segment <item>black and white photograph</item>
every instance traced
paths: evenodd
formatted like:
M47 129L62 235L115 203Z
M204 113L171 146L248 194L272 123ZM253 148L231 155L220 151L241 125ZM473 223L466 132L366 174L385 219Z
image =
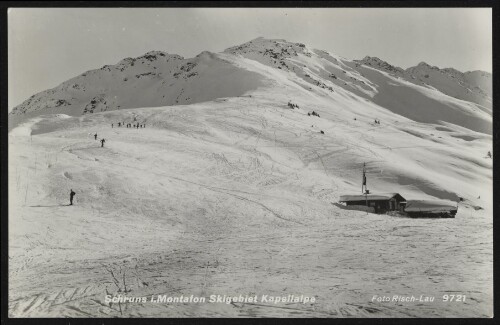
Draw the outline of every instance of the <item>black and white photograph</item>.
M8 318L493 318L493 56L492 7L324 7L106 7L13 7L7 9L8 108L7 125L8 238L4 247L8 254Z

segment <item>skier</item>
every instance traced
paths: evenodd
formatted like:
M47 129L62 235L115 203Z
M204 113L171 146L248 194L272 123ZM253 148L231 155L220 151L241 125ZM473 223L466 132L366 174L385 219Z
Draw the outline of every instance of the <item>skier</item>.
M98 133L94 134L94 137L96 141L97 139L97 134Z
M487 156L488 158L492 158L491 151L488 151Z
M73 198L76 193L71 189L70 192L70 205L73 205Z
M118 126L119 127L121 127L121 123L119 121Z
M100 140L101 144L101 147L105 146L104 145L105 139L104 138Z
M113 122L111 125L113 129Z

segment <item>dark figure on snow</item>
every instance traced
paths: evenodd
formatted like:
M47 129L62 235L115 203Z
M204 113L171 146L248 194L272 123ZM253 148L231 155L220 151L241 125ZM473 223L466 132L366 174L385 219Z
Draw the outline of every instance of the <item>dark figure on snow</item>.
M111 125L113 129L113 122Z
M71 189L70 192L70 205L73 205L73 197L74 197L76 193Z
M94 137L96 141L97 139L97 134L98 133L94 134Z
M105 139L101 139L100 141L101 143L101 147L105 146L104 145Z
M488 151L487 156L488 158L492 158L491 151Z
M323 134L324 134L324 131L321 130L320 133Z
M121 125L120 121L118 124L119 128Z

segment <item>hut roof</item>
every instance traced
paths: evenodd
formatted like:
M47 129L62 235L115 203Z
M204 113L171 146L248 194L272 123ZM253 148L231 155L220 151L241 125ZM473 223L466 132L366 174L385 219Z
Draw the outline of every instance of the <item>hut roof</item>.
M436 213L453 211L458 209L456 205L451 205L449 202L443 201L419 200L411 201L407 203L405 210L407 212L421 212Z
M382 193L380 194L366 194L348 195L344 195L340 196L340 202L362 201L365 200L376 201L380 200L381 201L386 201L391 199L394 198L398 199L400 201L405 201L407 200L398 193Z

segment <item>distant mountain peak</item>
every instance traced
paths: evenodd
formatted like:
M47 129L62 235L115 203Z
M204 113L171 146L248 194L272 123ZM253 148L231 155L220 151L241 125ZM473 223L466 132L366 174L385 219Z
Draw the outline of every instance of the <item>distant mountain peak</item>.
M301 43L294 42L290 42L284 39L272 39L261 37L259 37L242 44L228 48L223 52L236 54L239 51L254 51L258 52L262 51L266 49L269 50L277 48L284 49L292 49L296 52L300 52L307 53L311 51L307 48L305 44Z
M150 61L152 61L163 57L164 58L174 58L183 59L185 58L181 56L176 54L170 54L166 52L160 51L149 51L143 55L136 58L136 60L142 59L144 58Z
M416 66L406 69L407 71L413 69L428 69L441 71L443 70L436 66L433 66L423 61ZM460 71L456 70L454 70L458 72Z
M380 68L391 73L401 74L405 71L402 68L394 66L383 60L377 57L366 56L361 60L353 60L356 62L367 66L371 66L376 68Z

